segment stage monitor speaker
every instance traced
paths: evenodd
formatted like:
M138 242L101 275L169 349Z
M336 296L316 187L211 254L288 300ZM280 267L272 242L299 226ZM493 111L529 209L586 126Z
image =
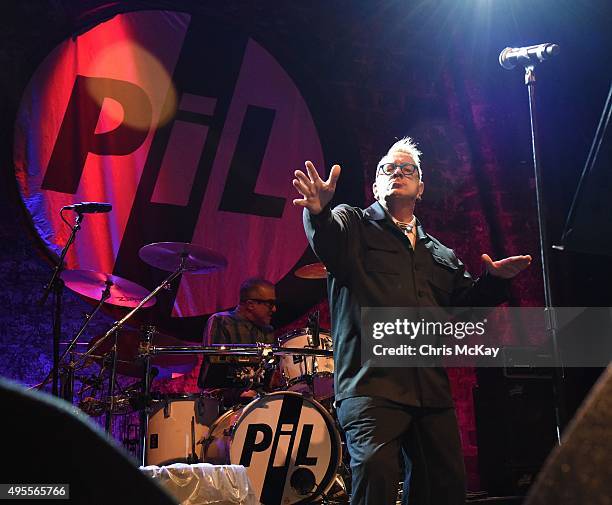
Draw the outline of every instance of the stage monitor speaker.
M551 453L525 501L525 505L574 505L578 504L601 505L612 503L612 365L609 365L591 391L564 432L562 438L562 443Z
M22 386L0 378L0 401L2 405L0 428L2 435L2 482L14 484L69 484L70 503L96 505L145 503L159 505L176 505L175 501L160 487L138 469L138 464L100 430L87 416L65 401L43 393L25 390Z
M477 369L478 386L474 391L474 399L477 435L479 470L482 489L494 496L525 495L548 455L556 443L556 426L554 413L551 380L545 377L521 378L505 377L500 369Z

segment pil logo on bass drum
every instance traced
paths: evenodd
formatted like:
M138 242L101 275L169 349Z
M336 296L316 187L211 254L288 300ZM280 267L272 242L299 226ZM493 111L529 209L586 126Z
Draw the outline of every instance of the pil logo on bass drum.
M204 443L204 461L219 464L239 464L245 466L251 483L260 502L265 505L283 505L312 502L332 487L341 456L341 446L340 437L332 418L318 402L296 392L283 391L270 394L255 400L243 408L237 408L226 413L211 426L209 438Z

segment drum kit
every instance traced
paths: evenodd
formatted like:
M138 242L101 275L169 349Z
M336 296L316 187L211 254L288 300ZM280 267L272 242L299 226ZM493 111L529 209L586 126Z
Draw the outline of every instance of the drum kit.
M308 327L292 331L280 337L277 344L195 346L159 333L153 326L145 326L140 333L123 327L135 313L156 303L156 295L181 274L205 274L227 267L225 258L212 250L186 243L165 242L146 245L138 253L145 263L171 273L151 292L135 283L117 276L86 270L63 270L59 275L67 288L99 302L62 354L59 363L68 355L69 365L60 366L64 397L72 402L74 378L80 379L79 407L92 416L106 415L106 428L110 432L112 415L140 412L140 458L143 465L167 465L179 462L190 463L236 464L245 466L254 490L263 504L326 503L348 503L348 473L343 462L342 441L333 406L333 380L334 370L332 338L328 331L320 330L318 312L310 315ZM214 368L217 363L225 366L215 389L208 389L196 394L162 394L150 391L154 376L167 377L192 370L198 362L198 354ZM93 316L104 303L131 309L104 334L93 338L84 353L75 352L78 341ZM228 408L224 407L223 391L238 385L254 394ZM325 266L317 263L297 269L294 275L306 279L322 279L326 277ZM87 378L74 374L94 362L101 364L100 375ZM282 377L279 387L265 389L263 379L271 374ZM118 390L117 375L139 378L138 382ZM97 398L90 391L101 391L107 379L106 393ZM215 375L209 371L209 386ZM50 381L51 373L41 384Z

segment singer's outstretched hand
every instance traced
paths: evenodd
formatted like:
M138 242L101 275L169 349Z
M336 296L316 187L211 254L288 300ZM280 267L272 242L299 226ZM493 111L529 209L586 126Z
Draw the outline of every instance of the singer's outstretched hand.
M329 177L326 182L322 180L311 161L306 161L305 164L307 175L303 172L299 170L294 171L295 178L292 182L297 191L304 197L301 199L294 199L292 204L307 208L313 214L319 214L331 200L335 192L337 182L340 175L341 169L339 165L333 165Z
M530 265L532 260L530 255L513 256L496 261L493 261L487 254L483 254L482 259L485 263L487 270L491 275L506 279L509 279L515 276Z

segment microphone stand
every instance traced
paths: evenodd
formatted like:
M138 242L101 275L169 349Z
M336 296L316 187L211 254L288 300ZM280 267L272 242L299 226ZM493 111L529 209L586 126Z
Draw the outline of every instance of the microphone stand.
M539 229L539 239L544 287L545 310L547 329L551 337L553 357L555 366L553 370L553 400L556 420L557 442L561 444L561 431L567 423L567 414L564 402L564 381L565 377L563 365L558 347L557 334L557 322L552 300L552 294L549 270L549 255L546 223L544 209L539 141L536 114L536 89L535 66L533 62L525 63L525 84L528 89L531 136L535 182L537 210Z
M74 241L77 233L80 229L84 215L78 211L75 223L72 227L70 235L61 253L50 280L44 289L43 294L39 302L42 307L45 303L49 295L53 290L53 318L52 322L53 334L53 366L50 374L52 377L52 393L55 397L59 395L59 365L60 361L59 350L61 335L61 324L62 302L64 283L60 276L64 268L64 260L70 247ZM46 382L47 379L35 387L40 389Z

